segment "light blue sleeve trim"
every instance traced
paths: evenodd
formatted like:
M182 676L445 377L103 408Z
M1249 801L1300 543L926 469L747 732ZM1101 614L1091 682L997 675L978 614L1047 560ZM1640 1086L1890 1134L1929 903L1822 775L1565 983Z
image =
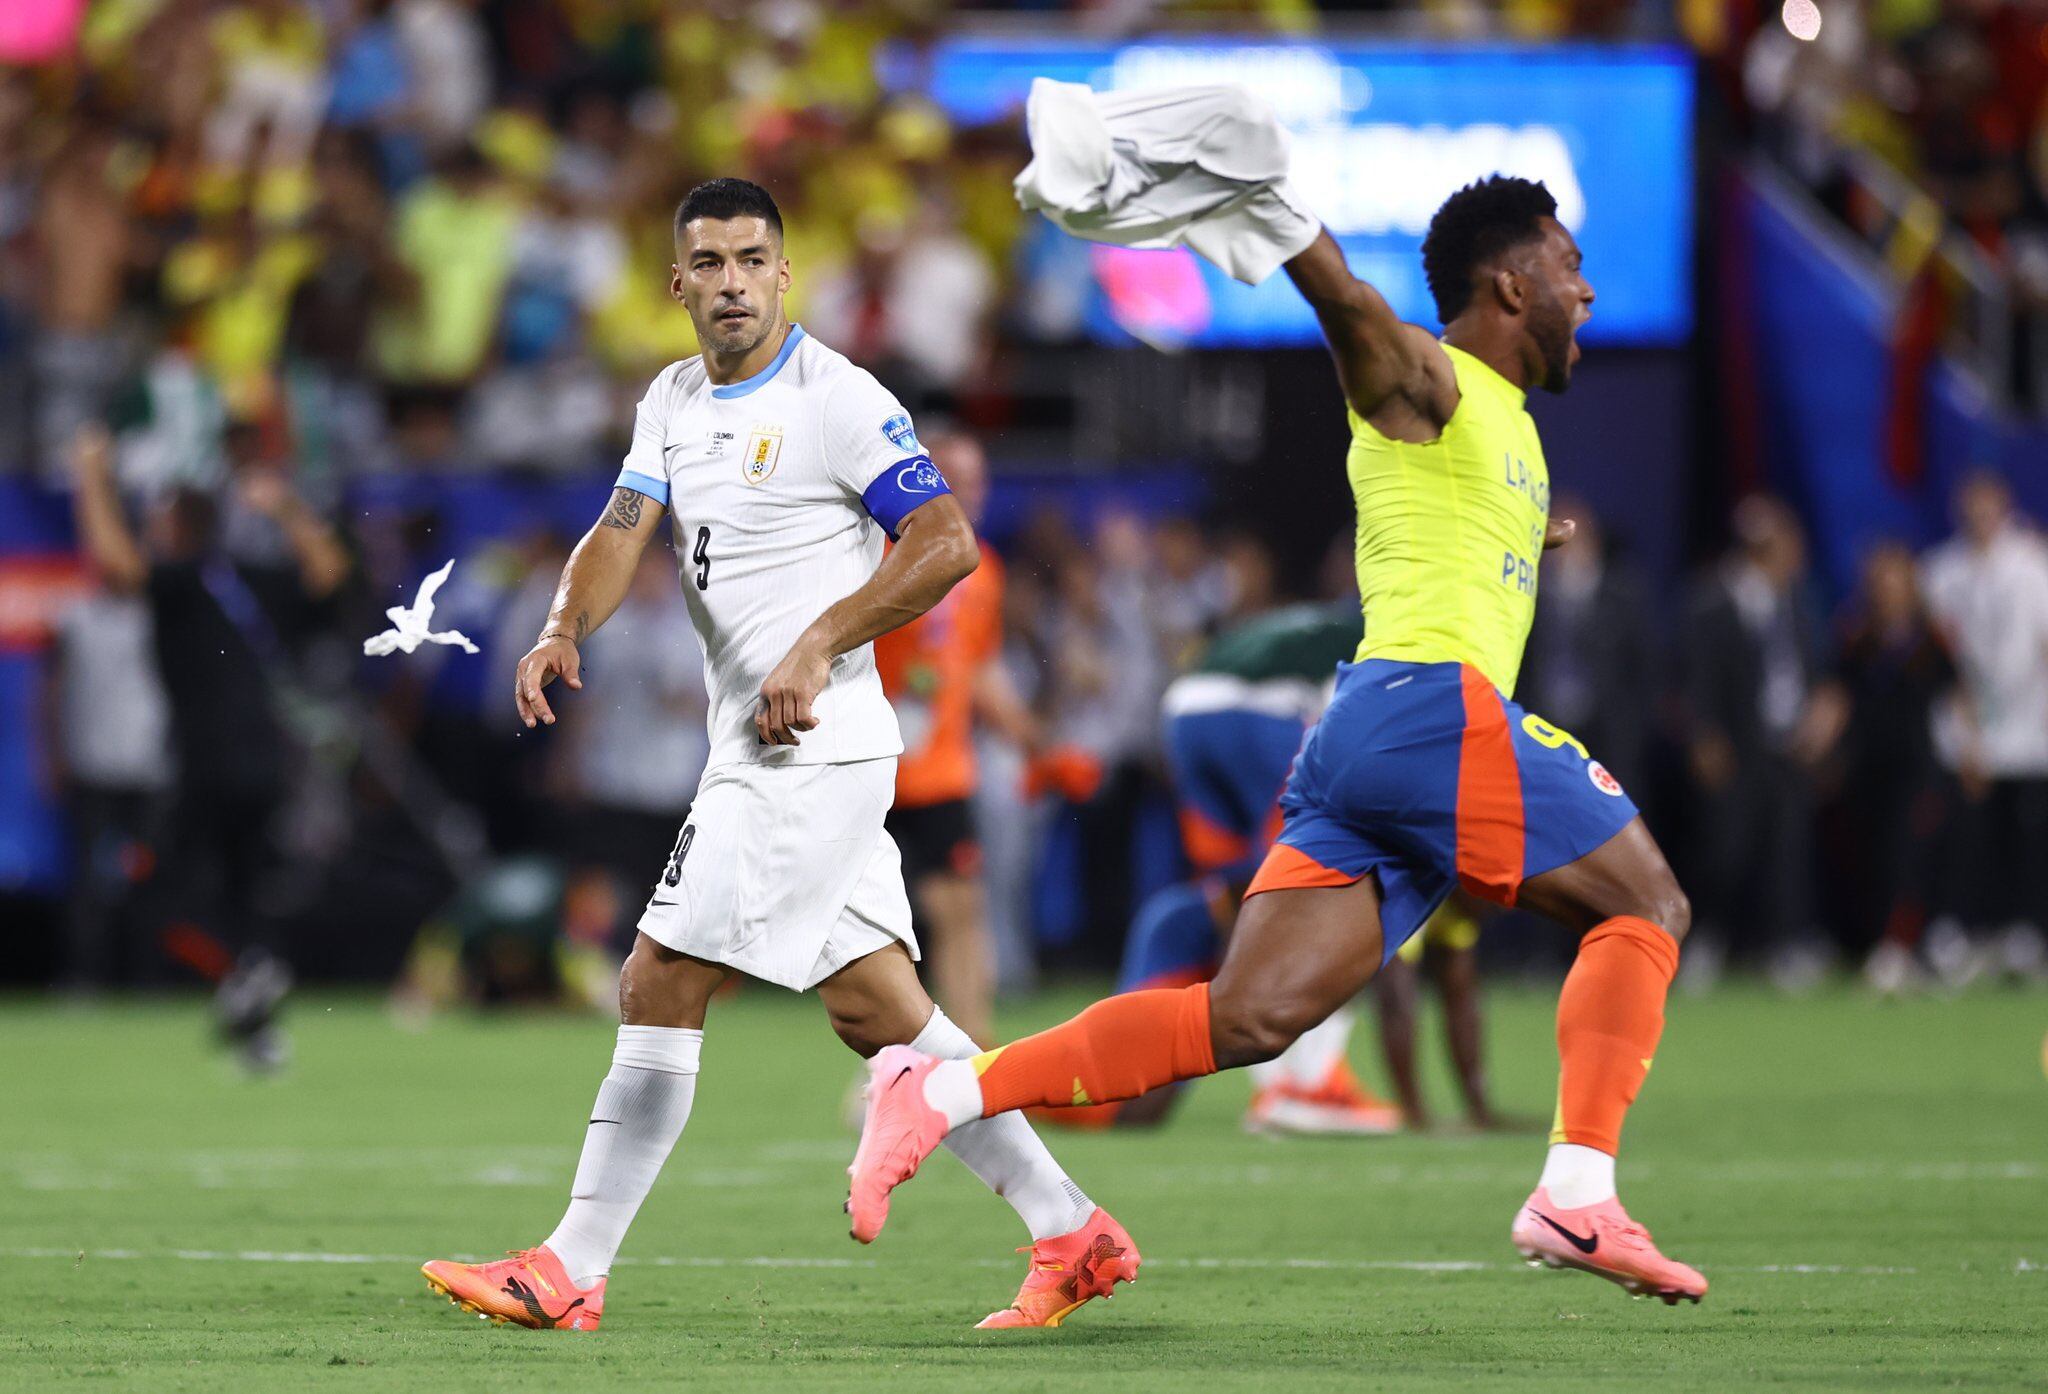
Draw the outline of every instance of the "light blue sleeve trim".
M927 455L916 455L886 469L863 492L862 501L867 511L895 538L904 519L919 507L937 497L952 491Z
M614 486L626 488L640 493L665 506L669 503L670 490L667 482L626 468L619 474Z
M804 331L800 324L792 323L790 330L774 359L759 373L738 382L714 386L710 394L717 399L729 399L746 396L764 386L777 375L804 337Z

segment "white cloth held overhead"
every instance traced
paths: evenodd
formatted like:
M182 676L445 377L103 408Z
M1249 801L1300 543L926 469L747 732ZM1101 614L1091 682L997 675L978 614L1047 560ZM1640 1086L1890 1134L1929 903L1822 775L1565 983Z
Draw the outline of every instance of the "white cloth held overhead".
M388 607L386 614L394 626L364 641L363 650L366 656L384 656L397 651L413 653L423 642L456 646L472 654L479 652L477 646L458 630L430 632L429 627L434 608L434 596L451 572L455 561L451 559L422 582L413 606Z
M1099 94L1083 85L1035 78L1026 108L1033 159L1013 183L1021 207L1042 212L1065 231L1086 239L1139 248L1189 247L1241 282L1257 284L1312 243L1322 226L1288 182L1289 158L1285 133L1264 103L1238 86L1201 86L1119 94Z

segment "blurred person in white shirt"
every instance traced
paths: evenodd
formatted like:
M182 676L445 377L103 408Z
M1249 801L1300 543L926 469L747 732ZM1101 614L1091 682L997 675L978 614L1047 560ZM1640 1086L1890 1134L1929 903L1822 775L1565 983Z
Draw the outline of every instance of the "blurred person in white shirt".
M636 573L631 590L609 623L583 644L586 666L604 674L604 686L580 705L560 773L579 806L570 838L582 859L608 867L642 891L643 872L660 867L688 811L710 750L706 721L708 702L701 649L696 644L671 642L676 629L689 621L677 584L674 555L666 548L651 549Z
M1935 738L1943 762L1957 777L1964 799L1954 871L1962 922L1998 931L1990 959L1972 951L1957 918L1945 917L1929 930L1928 953L1937 970L1950 980L1965 979L1991 965L2028 977L2048 976L2042 929L2048 921L2048 713L2048 545L2016 515L2008 485L1986 470L1966 478L1956 494L1958 534L1928 554L1924 566L1929 608L1953 650L1961 679L1958 693L1935 714Z
M415 118L417 128L435 152L454 148L466 136L488 106L491 90L489 41L474 0L399 0L393 11L396 33L419 97Z
M986 358L986 330L995 295L995 280L984 256L958 229L956 216L947 204L928 197L907 226L886 214L863 215L858 228L859 247L852 262L821 280L811 292L806 317L824 340L844 344L848 356L897 386L911 401L935 391L956 391L981 371Z
M168 703L156 667L154 628L147 599L135 594L101 589L73 603L57 626L50 703L56 736L49 745L72 836L72 862L64 972L67 989L93 991L133 974L138 965L124 960L121 932L127 903L153 867L155 835L171 778Z

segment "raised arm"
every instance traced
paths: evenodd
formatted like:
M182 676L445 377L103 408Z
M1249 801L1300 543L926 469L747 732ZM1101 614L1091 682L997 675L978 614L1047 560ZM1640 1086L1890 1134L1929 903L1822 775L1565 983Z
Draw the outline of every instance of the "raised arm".
M991 657L976 672L973 690L975 716L981 723L1028 754L1034 754L1045 742L1045 731L999 657Z
M524 725L531 730L537 723L553 725L556 719L541 690L559 675L570 689L581 689L579 643L611 617L627 593L645 547L657 530L666 507L646 495L622 485L614 489L604 514L576 546L563 570L547 619L536 645L519 661L515 681L515 702Z
M833 659L924 614L979 565L980 549L967 516L955 496L940 493L914 509L898 525L897 541L865 584L830 607L810 625L764 682L755 718L758 735L767 745L800 745L797 733L816 728L811 706L825 686Z
M112 439L103 427L90 424L77 434L71 448L74 482L73 509L79 540L108 586L117 592L132 593L141 589L147 578L148 562L124 513L113 474Z
M1380 292L1351 273L1340 247L1325 229L1307 249L1284 265L1290 277L1315 312L1334 359L1342 391L1353 410L1389 437L1422 441L1435 438L1456 408L1459 393L1448 357L1428 331L1400 320Z
M323 600L334 594L348 577L353 565L348 551L332 528L299 496L282 469L260 468L244 472L238 486L246 504L278 523L298 565L302 589L311 600Z
M976 723L1013 744L1028 756L1036 756L1046 743L1046 731L1015 683L1003 658L1004 613L1007 600L1007 584L999 562L978 583L977 603L970 612L977 661L972 685L973 711Z

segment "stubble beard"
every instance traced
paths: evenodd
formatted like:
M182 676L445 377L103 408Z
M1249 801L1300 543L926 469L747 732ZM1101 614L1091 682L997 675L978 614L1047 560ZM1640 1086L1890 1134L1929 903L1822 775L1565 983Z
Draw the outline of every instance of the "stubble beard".
M1554 306L1535 313L1529 328L1543 361L1544 375L1540 387L1553 394L1562 394L1569 386L1572 368L1570 354L1573 337L1571 316L1560 307Z
M755 311L750 320L741 322L740 327L729 329L714 317L707 329L700 329L699 336L704 348L726 357L743 357L758 348L773 333L780 316ZM750 324L755 327L750 331L745 327Z

